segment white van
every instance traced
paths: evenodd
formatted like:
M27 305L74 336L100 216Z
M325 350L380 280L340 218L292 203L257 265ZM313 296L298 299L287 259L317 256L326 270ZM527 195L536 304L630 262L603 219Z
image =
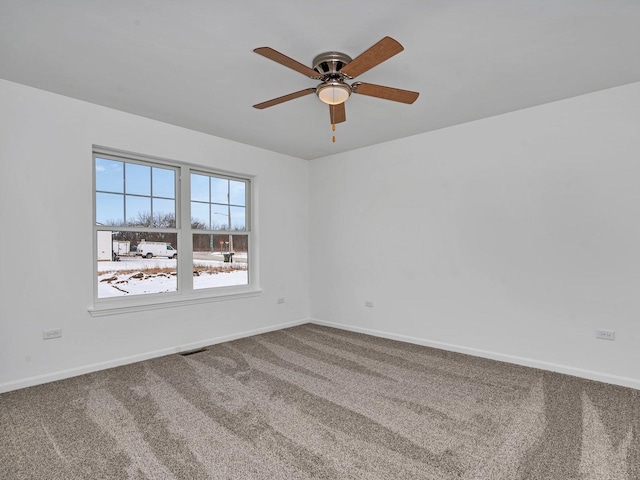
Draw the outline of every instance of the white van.
M151 258L155 256L173 258L171 259L176 259L178 255L177 250L172 247L171 244L162 242L151 242L141 241L138 245L136 255L140 255L147 258Z

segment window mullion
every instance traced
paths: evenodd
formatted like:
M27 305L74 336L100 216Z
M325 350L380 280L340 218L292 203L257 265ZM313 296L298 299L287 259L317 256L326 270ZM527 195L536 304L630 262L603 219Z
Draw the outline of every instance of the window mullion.
M178 247L178 290L184 292L189 293L193 291L193 243L191 229L191 210L190 193L191 189L190 180L190 168L186 166L182 166L179 170L177 191L180 193L177 196L179 212L179 220Z

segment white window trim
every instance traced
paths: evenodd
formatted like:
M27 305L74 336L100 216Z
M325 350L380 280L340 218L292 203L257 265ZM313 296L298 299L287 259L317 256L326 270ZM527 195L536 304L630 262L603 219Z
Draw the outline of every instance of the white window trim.
M176 292L161 294L150 294L145 296L145 302L121 302L115 301L111 302L107 305L101 303L88 308L89 313L94 317L98 317L126 313L151 310L213 302L253 297L261 295L263 289L257 288L248 289L244 287L242 291L232 290L237 287L217 287L215 293L210 293L208 289L206 295L192 295L180 294ZM153 296L156 300L152 303L147 300L149 296ZM226 290L223 292L218 292L218 290Z
M202 165L138 154L95 145L92 149L92 218L93 246L92 250L93 278L93 302L88 308L89 313L94 317L188 305L252 297L260 295L262 291L259 285L258 247L254 203L256 183L256 176L226 171ZM179 252L188 251L189 255L179 254L177 259L178 271L178 291L154 294L137 295L129 297L98 298L97 287L97 238L96 213L95 156L103 156L124 161L130 160L177 168L176 191L176 222ZM209 174L248 182L246 213L246 223L249 228L247 232L249 243L248 262L248 285L243 285L202 289L193 289L192 276L193 265L192 250L192 234L200 232L191 229L190 216L190 176L192 172Z

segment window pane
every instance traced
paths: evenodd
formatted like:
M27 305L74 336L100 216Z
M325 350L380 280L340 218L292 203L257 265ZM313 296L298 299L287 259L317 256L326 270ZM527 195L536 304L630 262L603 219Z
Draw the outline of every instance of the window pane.
M96 191L102 191L118 193L123 193L124 178L123 175L123 162L116 161L98 158L95 159L96 187Z
M228 192L229 186L229 180L216 177L211 177L211 203L217 203L228 204L229 200Z
M191 174L191 200L196 201L210 202L209 193L209 178L210 177L196 174Z
M246 230L245 211L246 211L245 207L236 207L230 207L231 223L231 230Z
M151 167L147 166L129 163L125 163L125 177L126 193L129 194L144 195L151 196Z
M147 294L177 291L177 260L171 257L176 256L177 234L166 234L139 232L97 231L97 242L98 298L118 297Z
M209 203L191 202L191 222L192 228L197 229L210 229L209 216Z
M151 209L151 201L150 197L141 197L126 195L126 209L127 223L128 225L147 226L152 226Z
M229 203L233 205L246 206L246 186L245 182L231 181L229 183L230 202Z
M123 225L124 221L124 196L120 194L111 194L96 192L96 222L101 225Z
M162 197L175 199L175 171L161 168L153 167L152 170L152 180L153 190L152 195L155 197Z
M175 217L175 200L152 198L154 226L161 228L173 228L176 226Z
M217 230L229 230L229 215L228 206L224 205L219 205L211 204L211 215L212 229Z
M248 269L248 237L244 235L227 235L193 234L193 268L194 272L193 283L193 289L212 288L239 285L245 285L249 284Z

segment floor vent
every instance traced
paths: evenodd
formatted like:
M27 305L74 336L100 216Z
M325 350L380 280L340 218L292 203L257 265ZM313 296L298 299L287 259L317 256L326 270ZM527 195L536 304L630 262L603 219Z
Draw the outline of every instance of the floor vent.
M207 349L203 347L203 348L194 349L194 350L185 351L180 353L181 356L187 356L192 355L203 352L207 351Z

